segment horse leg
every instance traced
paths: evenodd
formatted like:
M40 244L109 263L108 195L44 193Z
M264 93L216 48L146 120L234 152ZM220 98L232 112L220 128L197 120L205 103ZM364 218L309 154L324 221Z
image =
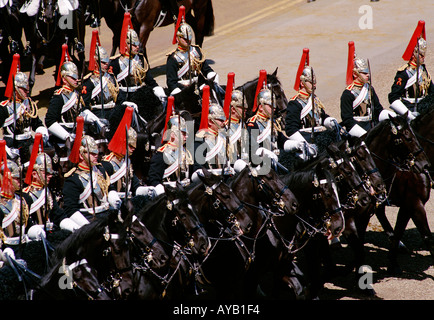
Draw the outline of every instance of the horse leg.
M416 226L422 238L424 243L427 247L430 252L434 265L434 241L428 222L426 214L426 210L422 204L421 204L414 209L410 211L410 216L412 220Z
M393 275L401 275L402 271L398 263L398 258L397 260L398 253L399 243L402 238L409 221L410 217L407 210L401 206L398 212L397 219L394 232L394 235L390 238L391 242L391 246L389 250L389 261L388 272Z

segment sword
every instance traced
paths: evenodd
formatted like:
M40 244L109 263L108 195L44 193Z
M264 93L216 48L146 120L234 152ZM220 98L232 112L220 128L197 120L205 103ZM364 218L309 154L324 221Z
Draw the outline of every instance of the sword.
M273 147L275 142L274 128L275 104L274 93L272 85L270 85L271 89L272 106L271 117L271 151L273 151Z
M229 147L229 133L231 124L232 106L230 106L228 119L228 123L226 129L226 160L223 165L222 172L222 178L224 175L224 171L226 167L226 166L230 166Z
M44 171L45 177L44 175L45 185L45 191L44 189L45 195L45 201L44 205L45 209L44 220L44 230L47 231L46 228L47 223L48 219L48 192L47 173L47 166L46 157L44 153ZM38 147L39 149L39 146Z
M129 94L129 85L128 78L130 77L131 65L132 48L132 44L131 33L129 35L129 51L128 68L128 74L126 80L127 91L126 95L126 99L128 102Z
M18 161L18 165L20 178L20 218L20 226L19 243L20 247L22 243L22 238L23 234L22 227L23 209L23 193L22 182L23 178L22 171L22 167L20 157L16 160Z
M129 144L128 135L128 127L129 126L125 125L126 135L126 156L125 154L126 167L125 186L125 201L127 201L128 197L129 176L129 152L128 148Z
M314 129L316 124L315 117L315 106L314 95L315 91L314 78L314 72L312 67L310 67L311 71L312 81L312 90L311 94L312 110L311 127L312 125L311 136L311 140L313 144L315 139L314 136Z
M372 82L372 76L369 59L367 59L368 68L369 72L369 78L368 82L369 86L369 90L370 106L369 114L371 119L371 128L374 120L373 113L373 108L374 108L373 104L374 98L373 100Z
M15 80L15 76L14 74L12 78L13 90L13 100L14 118L14 124L13 141L13 146L15 149L16 145L16 126L17 118L16 101L16 95Z
M178 114L178 179L177 179L179 183L181 180L181 175L182 169L181 171L182 154L181 156L182 149L181 136L181 127L180 114Z
M417 41L417 55L416 60L417 64L416 73L416 85L415 96L415 100L414 111L417 111L418 98L419 94L419 76L420 58L419 56L420 54L419 42L420 36Z
M87 139L86 140L86 146L88 155L88 159L90 170L90 178L91 190L92 202L93 214L93 218L95 218L95 195L93 181L93 166L91 162L90 155L90 151Z
M97 48L98 56L99 74L100 83L101 89L101 117L104 118L105 118L104 113L104 91L102 77L101 60L99 49L100 48Z

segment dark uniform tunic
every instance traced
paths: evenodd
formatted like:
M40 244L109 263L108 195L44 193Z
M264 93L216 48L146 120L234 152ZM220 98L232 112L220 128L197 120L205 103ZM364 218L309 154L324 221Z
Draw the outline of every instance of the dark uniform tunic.
M64 129L72 134L75 123L77 117L82 110L79 110L79 99L80 95L78 91L76 90L71 91L68 87L64 86L57 90L56 90L50 101L45 118L45 124L48 129L53 123L58 122ZM50 133L50 140L56 144L65 142ZM87 109L82 99L80 106L81 109Z
M132 167L130 159L127 171L126 159L125 156L116 154L112 152L110 154L104 157L101 163L107 173L110 177L110 184L109 191L113 190L117 191L120 198L125 198L126 175L128 171L128 190L129 195L135 196L135 192L140 185L140 181L134 173Z
M91 188L90 181L90 174L89 169L79 164L64 176L66 177L63 189L65 217L70 218L75 212L80 211L82 215L90 221L94 215L92 197L94 196L95 214L104 214L109 208L109 204L107 198L110 181L109 176L101 164L94 166L93 174L92 176L93 188Z
M46 193L46 189L44 186L33 183L24 189L23 190L23 196L29 208L29 217L28 224L26 230L33 225L42 225L44 221L49 222L46 225L48 231L50 228L50 223L53 223L58 227L63 218L65 218L63 209L59 207L59 205L56 200L49 188ZM46 210L48 210L48 214L46 214Z
M156 186L165 182L174 182L178 180L178 175L180 181L190 177L193 172L200 168L200 167L194 160L192 155L184 147L181 156L181 166L179 166L179 157L178 148L169 142L159 148L151 159L147 180L147 184L150 186Z
M204 56L200 47L192 44L189 49L190 57L190 64L187 51L185 51L178 47L175 51L169 54L166 63L166 82L170 93L177 88L182 89L189 84L189 80L198 81L199 71L205 78L208 73L213 71L206 60L204 60ZM199 81L198 86L203 85Z
M346 88L341 95L340 106L342 123L349 132L356 123L362 128L367 131L378 123L379 116L383 108L376 93L374 88L372 86L372 102L370 95L369 84L363 84L355 81Z
M138 54L133 57L130 63L128 55L122 55L120 54L111 58L109 66L109 73L111 73L115 76L119 86L119 94L117 100L118 104L126 101L128 89L129 96L128 100L131 100L132 95L143 83L153 88L159 85L152 76L148 69L150 69L142 54ZM129 65L131 65L131 70L129 73Z
M38 115L38 109L36 103L29 98L23 101L15 101L15 108L13 101L6 100L0 103L0 108L2 111L0 112L1 122L3 122L3 136L8 147L19 149L27 147L33 143L32 133L36 131L37 128L45 126ZM22 162L26 162L28 157L23 156L22 152L20 152ZM16 117L16 123L15 125L14 119ZM14 117L15 111L16 109L16 114Z
M315 113L312 112L312 100L311 95L299 90L299 93L290 99L288 103L285 121L285 132L288 137L299 131L306 140L307 142L311 142L312 122L314 122L315 130L314 128L315 133L325 127L321 127L323 124L325 119L330 116L325 111L324 106L318 97L315 96L314 101L315 105L314 107ZM314 121L312 119L312 113L313 115ZM307 129L309 130L302 130Z
M28 217L28 207L26 201L20 202L20 199L18 195L15 195L11 198L1 197L0 202L0 249L3 244L10 245L15 245L19 244L20 226L23 228L22 234L24 237L24 226L26 225ZM21 216L21 224L20 221L20 214Z
M101 92L100 79L99 72L95 72L88 75L85 80L83 84L83 90L82 94L83 100L86 106L97 116L101 118L109 119L113 108L114 108L118 93L119 90L117 81L115 77L112 73L107 72L102 76L103 86L103 98L104 116L102 113Z
M394 82L391 88L391 92L389 93L388 98L390 104L399 99L405 104L410 111L416 111L414 108L416 93L416 86L417 68L415 62L408 62L408 63L399 68L395 76ZM419 81L418 102L422 101L427 95L434 93L434 86L431 77L426 68L425 63L419 67Z

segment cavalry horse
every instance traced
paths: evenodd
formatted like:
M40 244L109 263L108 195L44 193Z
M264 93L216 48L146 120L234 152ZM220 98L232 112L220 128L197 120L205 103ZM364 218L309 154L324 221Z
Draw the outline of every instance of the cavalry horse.
M397 258L399 244L410 218L412 219L421 235L424 242L434 260L434 242L427 219L425 205L429 198L432 181L428 169L430 162L404 115L395 117L385 120L367 132L364 139L385 182L389 203L399 207L397 221L393 233L389 255L390 264L388 270L395 275L401 273ZM381 215L385 216L385 204L376 209L381 211Z
M101 17L104 17L108 26L113 32L111 56L113 56L119 46L124 13L128 11L131 13L131 19L134 27L140 39L142 49L146 52L146 45L152 30L157 27L161 27L170 25L176 22L177 17L173 18L173 14L179 15L176 13L170 13L170 8L164 8L160 0L129 0L125 2L118 0L99 0L99 4L101 13ZM178 7L182 5L185 7L186 17L186 22L192 27L195 34L195 43L201 47L205 36L212 36L214 27L214 15L213 11L212 0L176 0ZM168 39L168 42L172 39Z

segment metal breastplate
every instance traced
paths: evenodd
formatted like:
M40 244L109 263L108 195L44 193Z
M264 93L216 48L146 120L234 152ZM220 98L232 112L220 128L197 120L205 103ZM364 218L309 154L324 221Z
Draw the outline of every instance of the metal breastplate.
M14 115L14 113L17 113L15 128L15 135L26 134L31 134L32 129L31 126L32 119L27 111L29 111L31 108L29 99L27 99L22 102L15 102L15 108L13 102L10 102L7 106L9 117ZM6 129L6 134L10 135L14 134L14 123L12 122L9 126L5 123Z
M61 116L62 122L67 123L74 123L78 114L77 115L78 97L81 96L77 94L77 99L75 104L68 110L64 112ZM73 95L74 91L68 93L64 92L63 91L61 95L63 102L64 105L70 100Z
M7 227L5 224L9 216L9 219L11 219L10 215L13 210L14 210L14 206L20 206L19 201L17 198L13 198L4 203L0 203L0 209L3 213L4 215L1 227L6 237L13 237L19 235L20 220L19 211L17 216L12 222L8 222L8 223Z
M114 174L115 174L120 171L121 167L123 166L125 162L125 158L121 159L120 161L115 157L113 157L110 161L111 165L113 166L113 170ZM112 182L116 184L116 191L121 192L125 191L126 182L125 173L123 176L114 182ZM129 160L130 166L129 164L128 181L129 181L128 186L128 190L131 190L131 185L133 174L133 169L130 161ZM123 171L126 172L127 168Z
M47 212L47 214L45 214L46 207L45 204L46 202L48 213L53 207L53 200L51 194L49 190L47 190L47 199L44 200L42 206L34 212L31 214L36 215L38 224L43 224L41 217L45 216L48 220L49 216ZM40 189L37 189L33 187L29 190L28 194L31 198L32 200L32 204L37 203L39 199L43 199L45 196L45 190L44 188ZM30 210L32 210L32 206L30 206Z
M419 70L419 79L412 85L405 89L405 98L409 98L411 99L415 98L415 95L417 87L417 83L419 83L419 87L418 98L423 98L427 96L428 94L428 89L431 82L431 78L427 71L422 67L420 67ZM409 79L416 75L417 71L416 69L411 68L407 68L406 70L407 76L408 74Z
M370 98L369 95L369 90L363 100L357 108L353 108L353 112L354 116L366 116L370 114L371 104ZM362 88L357 86L354 86L351 90L351 92L355 98L357 98L361 92Z
M312 126L312 117L314 118L315 126L319 126L321 122L321 120L317 110L319 110L319 106L322 105L318 98L316 96L314 100L315 105L314 110L317 112L314 112L311 107L311 109L308 113L301 118L301 122L302 128L311 128ZM307 105L309 100L305 100L300 98L297 98L297 100L300 104L302 106L302 110Z
M189 52L183 51L176 51L174 55L175 58L178 63L178 78L181 80L188 80L197 76L201 68L201 64L197 62L200 57L200 53L198 51L196 47L190 47ZM189 53L190 55L190 66L189 63ZM185 72L182 71L185 69Z
M93 194L95 195L95 199L96 201L95 205L99 205L107 201L106 198L107 191L107 186L104 185L105 181L105 180L100 173L93 175L93 178L96 178L96 181L93 181L94 188L92 188L93 190ZM86 189L86 188L90 182L90 172L80 171L79 174L79 178L82 184L84 189ZM92 207L92 193L91 191L90 196L82 203L87 202L87 207Z
M216 136L212 135L208 135L204 138L208 146L206 160L210 167L215 169L220 168L224 165L226 157L225 139L224 134L220 133Z
M181 174L180 178L181 180L189 176L189 165L193 164L191 156L189 152L184 148L182 150L181 155L179 155L179 149L177 148L166 147L163 152L163 157L164 161L167 166L164 173L165 179L171 182L174 178L178 178L179 174ZM178 164L180 159L180 165Z
M120 81L121 85L130 87L139 86L142 84L146 75L146 71L139 56L140 55L136 55L130 60L128 57L122 56L119 59L119 65L122 72L128 69L131 62L131 68L129 74L125 78Z
M104 103L106 103L114 99L112 97L111 95L107 84L104 85L103 90ZM94 75L94 76L91 77L91 80L94 86L94 88L97 88L99 86L100 82L99 76ZM101 92L93 97L92 100L95 103L101 103ZM105 77L106 81L111 81L110 78L105 75L104 74L103 78L104 80Z

